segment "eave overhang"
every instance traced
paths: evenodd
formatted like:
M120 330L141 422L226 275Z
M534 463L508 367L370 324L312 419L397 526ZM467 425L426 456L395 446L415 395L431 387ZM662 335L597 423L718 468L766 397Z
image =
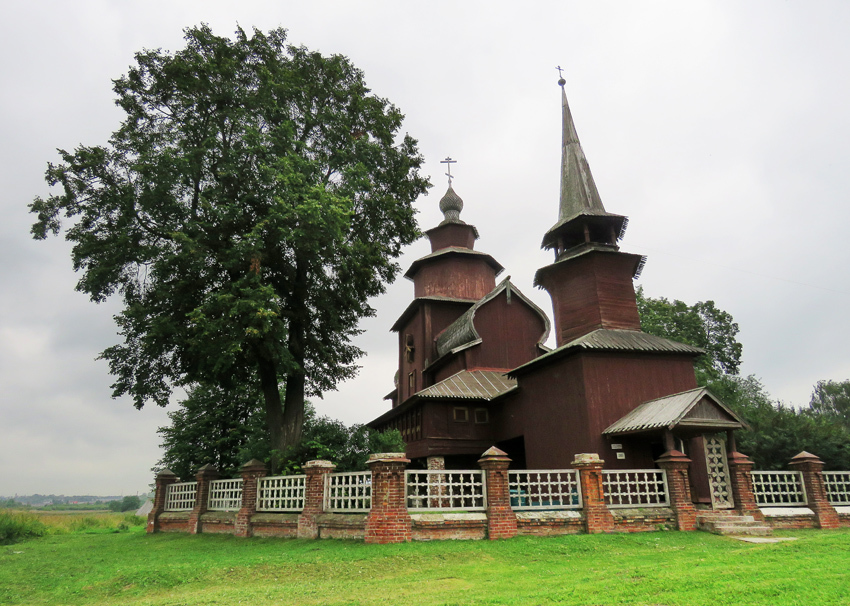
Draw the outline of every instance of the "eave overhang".
M405 278L412 280L416 274L425 264L444 257L473 257L478 258L486 262L494 271L495 275L499 275L504 269L491 255L478 251L466 248L456 247L447 247L420 258L413 262L410 267L404 275Z
M559 359L581 352L601 352L646 353L664 355L680 355L696 357L705 353L703 349L645 333L641 331L614 329L597 329L516 368L507 373L509 377L517 377L546 365Z
M671 431L678 428L699 431L723 431L733 429L750 428L741 418L724 404L706 388L696 388L687 391L644 402L605 429L603 435L613 436L665 431Z
M472 299L432 296L426 296L424 297L418 297L413 300L399 317L390 329L391 332L399 332L410 318L414 315L421 305L428 302L465 304L472 305L478 300Z
M616 246L603 244L591 243L577 246L567 250L560 254L555 262L539 269L535 272L534 283L534 287L542 287L543 278L545 274L551 271L560 264L594 253L613 254L632 258L633 263L632 276L635 279L639 277L646 261L646 257L639 254L622 252Z

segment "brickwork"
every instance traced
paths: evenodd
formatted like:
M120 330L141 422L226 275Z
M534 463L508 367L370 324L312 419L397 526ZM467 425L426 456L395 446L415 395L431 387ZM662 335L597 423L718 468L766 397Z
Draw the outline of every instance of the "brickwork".
M335 465L329 461L321 460L312 460L305 463L304 470L306 475L305 488L305 505L298 518L297 529L297 537L305 539L315 539L319 537L319 530L316 518L324 512L324 494L325 476L335 470Z
M427 458L427 470L445 470L445 458L441 456L431 456Z
M752 471L754 464L747 456L739 452L728 453L728 463L730 471L730 477L735 505L735 509L739 514L752 516L757 521L764 521L764 516L757 504L753 490Z
M765 516L765 521L772 529L788 529L792 530L805 529L811 529L818 528L816 516L809 514L799 514L801 515Z
M161 531L159 517L165 512L165 502L167 486L176 482L179 478L170 469L164 469L158 473L155 479L155 495L152 509L148 514L146 530L149 534Z
M206 534L235 534L235 525L237 514L236 512L213 511L208 511L200 516L198 532L202 532Z
M199 469L196 476L197 485L195 501L195 505L190 514L188 522L188 533L195 534L202 532L201 516L207 511L210 483L219 478L219 471L212 464L207 464Z
M617 509L612 512L614 519L615 531L624 533L647 532L662 530L677 530L677 519L674 510L670 508L641 508L639 509Z
M549 536L555 536L569 534L580 534L585 532L586 525L582 514L577 511L566 510L562 511L528 511L516 512L518 535Z
M157 517L157 528L156 532L180 532L184 533L188 532L189 512L166 512Z
M487 500L487 533L490 540L509 538L516 536L517 532L517 523L516 516L510 505L510 496L508 474L508 470L511 460L505 452L495 447L490 447L477 462L486 475L485 480Z
M320 539L346 539L363 540L365 536L366 514L350 514L326 513L317 517L317 525Z
M372 473L372 508L367 518L364 538L366 543L393 543L412 541L412 520L406 506L405 483L405 470L409 460L401 453L385 453L372 455L367 463Z
M236 516L234 531L235 535L241 537L247 537L252 536L251 519L256 513L257 502L258 498L258 483L259 479L267 475L267 469L264 463L256 459L253 459L242 466L240 470L243 481L241 507Z
M417 541L438 540L479 540L487 538L488 534L487 516L483 513L475 513L455 514L448 513L444 514L413 514L412 538Z
M801 471L808 501L808 506L815 514L817 527L825 529L839 528L839 517L834 507L829 503L823 480L822 471L824 464L818 457L806 452L802 452L791 459L789 466L794 470Z
M577 454L572 466L579 471L579 475L583 499L585 529L588 534L611 532L615 530L613 516L605 503L602 472L604 461L599 458L598 454L587 454Z
M298 522L299 514L295 513L258 513L251 517L251 536L258 537L297 538Z
M670 504L674 514L676 529L684 531L691 531L696 530L696 512L692 502L689 484L688 470L691 460L681 452L676 450L670 450L663 454L656 462L660 468L666 470L669 499Z

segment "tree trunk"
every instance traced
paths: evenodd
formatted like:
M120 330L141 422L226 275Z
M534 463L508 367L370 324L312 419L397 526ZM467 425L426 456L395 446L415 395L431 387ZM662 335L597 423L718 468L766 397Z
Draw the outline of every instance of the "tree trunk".
M271 454L271 471L273 475L279 473L281 468L283 457L287 444L284 438L284 413L280 395L276 365L261 355L258 358L258 368L261 386L263 394L266 425L269 435Z

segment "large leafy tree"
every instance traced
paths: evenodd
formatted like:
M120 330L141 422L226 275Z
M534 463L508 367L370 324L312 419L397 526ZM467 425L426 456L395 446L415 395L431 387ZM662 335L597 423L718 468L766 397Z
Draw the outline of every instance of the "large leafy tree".
M48 165L46 180L62 190L30 205L39 218L31 230L38 240L60 232L64 218L74 266L82 275L76 287L98 302L119 294L125 306L116 319L123 342L102 352L115 378L113 396L131 395L136 407L167 404L174 387L205 383L227 388L256 379L264 395L264 413L273 449L283 451L301 441L305 396L319 395L356 372L355 361L362 352L350 343L360 318L375 313L367 302L398 274L394 258L418 235L412 203L429 185L418 171L422 161L413 138L398 135L403 116L394 105L369 93L362 74L342 55L326 56L287 44L285 30L236 32L233 39L217 36L205 25L185 30L186 48L176 53L150 49L136 54L136 65L113 83L118 103L127 116L106 146L80 146L71 153L60 149L61 163Z
M817 454L830 469L850 469L850 428L834 421L841 418L844 400L848 383L820 381L815 388L810 408L795 408L774 400L756 376L739 376L742 348L737 339L738 327L730 313L718 309L713 301L699 302L692 306L677 300L648 297L639 287L637 295L642 330L648 333L701 347L707 352L694 364L698 385L705 386L747 421L751 428L738 431L737 442L738 449L750 456L759 470L785 469L790 458L804 450Z
M170 424L157 430L162 437L163 456L155 470L167 467L183 478L190 478L201 465L212 463L227 477L237 477L241 465L252 458L269 461L271 453L267 435L263 430L263 402L258 390L243 385L230 391L215 387L200 385L193 388L175 410L169 412ZM364 470L370 453L403 451L405 446L398 430L378 431L362 425L345 426L341 421L318 415L308 401L305 405L303 441L285 453L283 468L287 471L297 471L310 459L328 459L335 463L338 471Z
M702 384L725 375L737 375L741 363L742 345L737 341L738 325L729 313L717 308L713 301L698 302L691 306L681 301L647 297L640 286L637 291L637 300L641 323L641 328L644 332L672 339L704 349L707 353L696 361L695 367L698 381Z
M820 380L814 387L810 403L811 409L815 412L832 418L843 424L846 428L850 429L850 380L839 381L827 380Z

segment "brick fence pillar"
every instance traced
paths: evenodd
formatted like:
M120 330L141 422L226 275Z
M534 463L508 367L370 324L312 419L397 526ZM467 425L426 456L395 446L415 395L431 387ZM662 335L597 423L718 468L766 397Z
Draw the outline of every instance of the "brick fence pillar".
M324 512L324 497L325 477L337 467L332 462L325 460L310 460L303 466L306 475L305 486L305 503L302 512L298 518L297 537L304 539L316 539L319 535L316 517Z
M823 480L822 470L825 464L816 456L804 451L792 458L789 464L794 471L801 471L808 501L808 506L815 513L817 526L823 529L839 528L839 517L833 506L829 503Z
M235 525L235 536L244 537L248 537L252 535L250 519L257 511L258 487L259 479L267 475L267 469L264 463L256 459L253 459L243 465L240 470L243 481L241 507L236 516Z
M676 520L677 529L683 531L691 531L696 530L696 512L692 502L689 484L688 470L691 460L682 452L675 450L668 450L656 462L660 468L666 471L670 504L674 512Z
M764 521L764 516L759 507L753 490L752 471L754 464L749 457L736 451L728 454L727 458L730 471L732 490L735 503L735 509L742 515L748 515L759 521Z
M593 453L575 454L575 459L572 463L573 468L578 470L582 493L586 532L590 534L614 531L614 521L613 516L605 503L602 472L604 461L600 459L598 454Z
M211 464L207 464L199 469L196 475L197 486L194 506L190 514L188 524L188 530L190 534L196 534L202 531L199 517L207 511L210 485L211 482L219 478L219 472L217 468Z
M159 515L165 511L165 503L167 486L177 482L178 478L171 470L166 468L159 472L155 479L155 493L152 510L148 514L146 531L149 533L159 532L160 528L159 521Z
M371 455L367 464L372 472L372 492L371 509L366 521L365 543L397 543L410 541L412 537L412 520L407 510L405 487L405 469L410 460L405 457L404 453L383 453Z
M478 462L485 475L485 480L487 504L488 538L492 540L496 539L511 538L517 535L517 520L514 512L510 505L510 497L508 471L511 460L506 453L494 446L483 453L482 457Z

